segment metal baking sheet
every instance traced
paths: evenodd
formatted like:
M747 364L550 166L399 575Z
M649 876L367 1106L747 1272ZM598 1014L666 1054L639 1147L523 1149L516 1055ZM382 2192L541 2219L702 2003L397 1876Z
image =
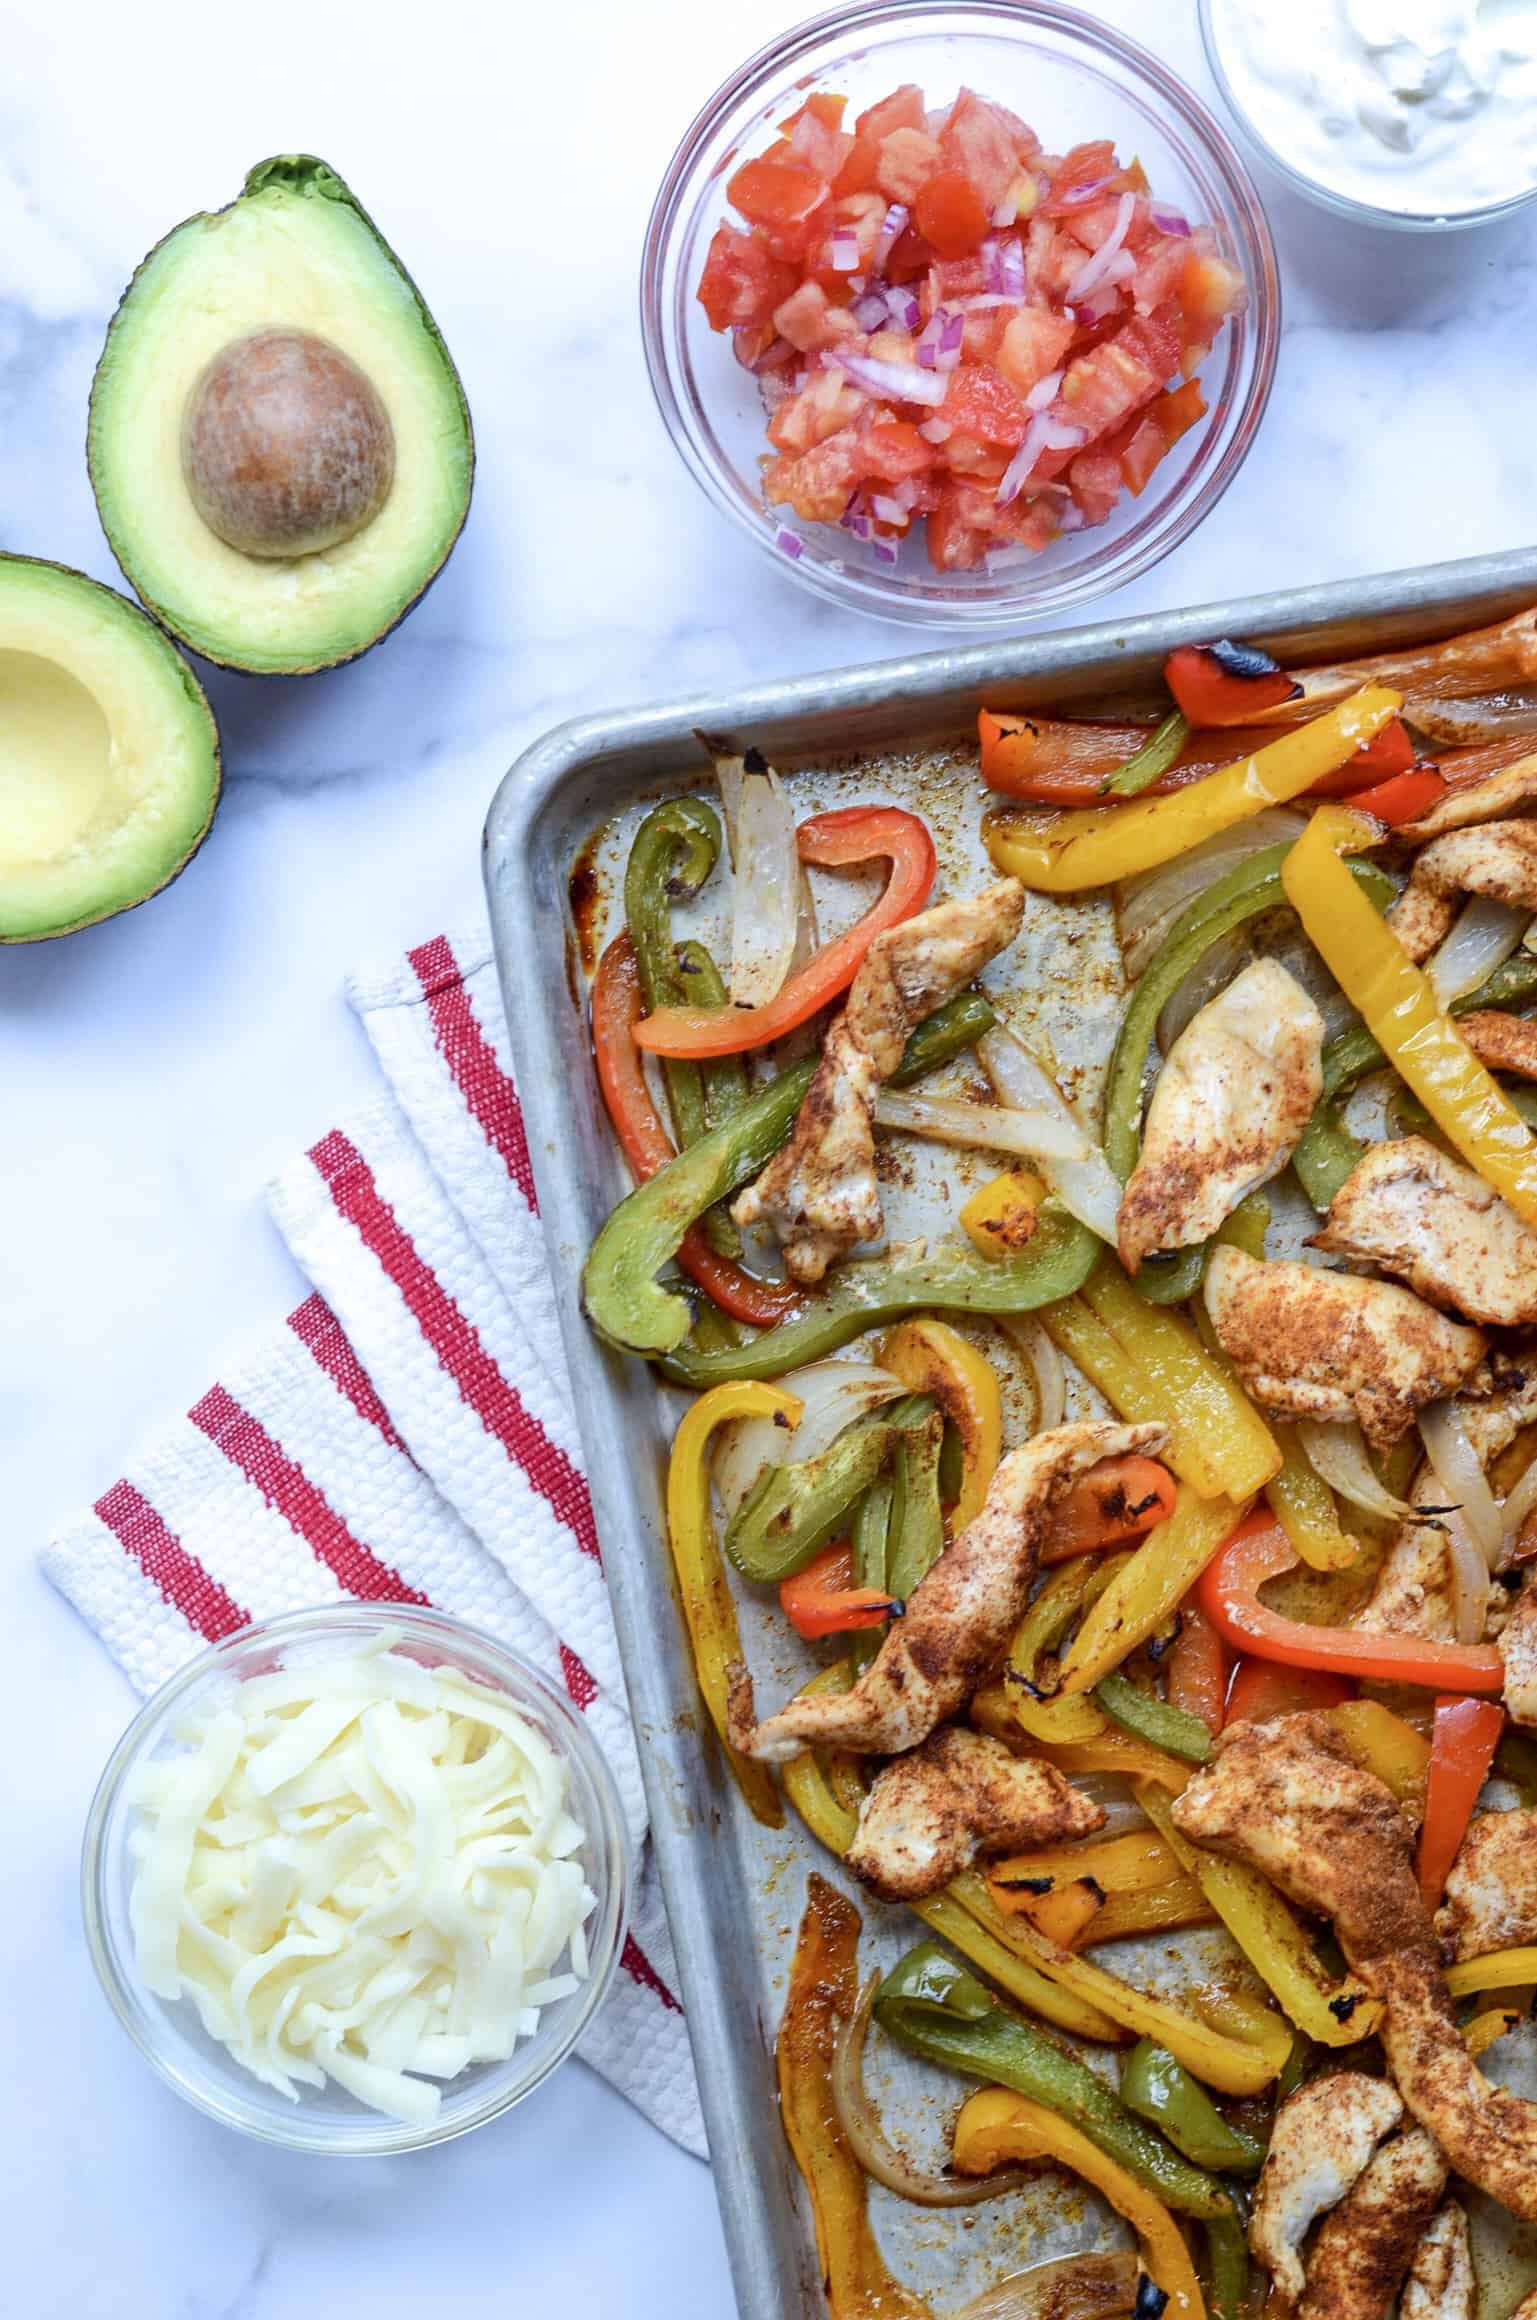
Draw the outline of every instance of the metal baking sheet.
M504 778L487 819L484 871L515 1064L630 1697L742 2320L824 2313L808 2207L778 2125L772 2046L809 1865L831 1866L788 1816L784 1831L762 1831L741 1805L699 1708L671 1581L661 1510L665 1452L683 1402L640 1362L611 1355L579 1315L579 1269L598 1225L629 1184L598 1097L587 1031L583 936L569 898L573 867L585 865L584 920L600 910L637 815L659 797L707 778L698 730L749 738L801 785L806 805L880 794L921 801L938 822L941 853L958 866L975 825L974 723L976 708L1110 703L1149 694L1169 649L1216 634L1236 634L1306 659L1423 641L1497 619L1537 599L1537 548L965 650L953 649L569 722L531 747ZM998 2273L1091 2243L1101 2230L1076 2194L1043 2185L1040 2196L936 2217L875 2193L871 2214L897 2273L948 2313ZM918 2156L936 2162L956 2082L889 2058L873 2081ZM1092 904L1072 970L1076 1000L1057 1009L1065 1071L1095 1070L1095 1014L1113 1014L1114 985L1101 984L1105 1007L1080 1004L1097 987ZM783 1698L793 1679L782 1622L747 1615L743 1634L765 1705ZM864 1901L868 1957L886 1963L922 1931L907 1913ZM887 1187L888 1216L899 1237L904 1205L932 1195L920 1163L913 1179ZM1048 940L1027 955L1025 979L1037 1004L1059 963Z

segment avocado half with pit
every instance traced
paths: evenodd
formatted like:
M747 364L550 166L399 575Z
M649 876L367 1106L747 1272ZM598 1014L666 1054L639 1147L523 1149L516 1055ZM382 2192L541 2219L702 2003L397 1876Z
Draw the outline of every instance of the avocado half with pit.
M253 169L232 206L182 223L145 258L116 311L93 382L88 435L89 468L101 520L119 565L148 610L191 649L220 665L260 673L301 673L342 663L370 648L413 607L446 561L468 513L474 466L472 427L459 377L433 320L410 278L341 178L314 156L280 156Z
M170 640L136 605L77 571L44 561L0 554L0 943L32 941L77 930L134 906L169 884L196 851L211 823L220 790L220 752L215 722L199 683Z

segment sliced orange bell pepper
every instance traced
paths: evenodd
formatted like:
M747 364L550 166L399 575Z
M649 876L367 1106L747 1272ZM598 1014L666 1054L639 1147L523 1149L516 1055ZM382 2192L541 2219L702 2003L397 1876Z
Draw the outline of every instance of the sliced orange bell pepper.
M846 1541L834 1540L807 1564L779 1584L780 1606L798 1634L810 1641L833 1634L884 1627L890 1617L894 1600L881 1589L855 1586L851 1549Z

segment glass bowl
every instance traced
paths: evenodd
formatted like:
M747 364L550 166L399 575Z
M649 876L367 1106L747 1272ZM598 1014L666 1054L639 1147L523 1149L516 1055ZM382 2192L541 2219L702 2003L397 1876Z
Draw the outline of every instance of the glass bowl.
M1537 186L1524 187L1496 200L1455 209L1407 209L1393 203L1388 180L1384 180L1385 199L1377 203L1349 193L1308 172L1279 148L1261 127L1240 94L1234 73L1229 70L1213 0L1199 0L1199 17L1202 40L1211 74L1251 149L1295 191L1334 214L1363 225L1415 233L1443 233L1488 224L1537 202Z
M1076 9L1045 0L867 0L803 23L756 53L708 102L686 133L654 203L642 259L641 314L648 369L666 428L697 482L782 567L821 595L862 611L904 621L981 627L1043 617L1127 583L1171 551L1217 502L1246 457L1269 398L1280 330L1280 288L1270 232L1247 170L1223 130L1194 95L1147 50ZM1248 287L1248 310L1228 321L1200 372L1210 414L1163 459L1140 499L1124 498L1104 525L1064 536L1025 565L942 574L930 568L919 529L890 567L848 532L766 509L760 491L766 417L755 378L736 362L728 335L712 332L695 295L711 235L727 215L726 178L739 159L768 145L778 122L811 86L847 93L856 111L904 81L919 83L930 103L947 101L963 84L1008 106L1032 124L1050 151L1104 136L1143 162L1157 198L1210 225Z
M436 1612L407 1606L347 1604L294 1613L249 1625L202 1654L143 1705L112 1754L93 1799L83 1843L82 1898L88 1946L101 1983L120 2021L166 2082L218 2121L269 2142L309 2151L346 2156L392 2154L448 2140L507 2111L540 2084L572 2050L604 1997L622 1944L628 1897L628 1868L621 1806L611 1773L582 1719L536 1669L484 1633ZM381 1642L386 1636L400 1653L428 1667L446 1665L507 1696L541 1731L568 1766L568 1805L588 1834L580 1857L597 1904L586 1922L591 1972L575 1993L544 2008L538 2029L505 2060L476 2064L442 2084L441 2112L429 2126L408 2125L368 2108L331 2082L292 2101L252 2076L203 2026L191 1999L165 2000L145 1989L138 1975L128 1909L132 1865L127 1840L137 1813L131 1799L132 1778L146 1761L176 1753L182 1719L222 1704L245 1678Z

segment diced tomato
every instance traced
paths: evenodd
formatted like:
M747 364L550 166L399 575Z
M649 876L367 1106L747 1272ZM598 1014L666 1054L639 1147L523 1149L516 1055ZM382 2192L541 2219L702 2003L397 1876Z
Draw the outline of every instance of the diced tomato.
M1172 236L1158 236L1138 255L1138 271L1130 286L1133 304L1139 314L1148 315L1178 296L1188 255L1188 241Z
M840 124L845 100L815 92L788 125L788 141L794 156L830 184L836 178L854 143L853 136L842 130Z
M1063 385L1063 415L1093 442L1151 399L1180 364L1179 332L1165 310L1154 316L1130 318L1111 338L1073 361Z
M928 176L917 193L914 220L918 230L942 259L956 259L977 248L989 229L989 213L982 198L969 178L956 169L941 169Z
M1118 224L1120 211L1120 194L1107 194L1070 211L1062 218L1061 227L1083 251L1095 252L1107 241Z
M768 425L768 437L778 450L796 455L835 435L859 417L866 398L836 368L817 372L802 391L787 398L774 413Z
M773 256L757 237L723 224L713 237L697 293L712 328L718 331L765 322L796 286L794 268Z
M914 283L929 271L931 254L925 241L910 225L902 232L887 259L885 271L889 283L899 287Z
M740 214L759 227L772 254L787 260L801 259L825 229L832 202L827 185L816 172L796 162L749 160L737 170L727 185L727 197Z
M1065 300L1067 289L1084 262L1082 248L1065 232L1039 213L1031 220L1026 237L1026 268L1033 295L1037 300L1060 301Z
M875 178L876 188L890 200L912 205L926 180L937 170L941 158L939 144L922 129L904 127L893 131L881 140Z
M940 132L940 142L947 165L969 181L988 212L999 203L1020 170L1017 138L1007 116L968 89L962 89Z
M895 482L926 471L933 463L936 455L935 449L911 422L884 418L868 429L859 440L860 473L867 478Z
M979 563L993 536L996 509L991 493L959 480L942 488L937 508L927 518L926 535L930 558L936 569L943 571L970 569Z
M1058 217L1070 213L1085 201L1088 188L1097 186L1117 173L1114 145L1108 141L1095 141L1074 147L1069 151L1052 177L1050 193L1042 207L1043 216Z
M1111 444L1125 488L1139 497L1169 447L1156 420L1150 412L1131 420Z
M1007 464L1007 450L957 428L947 439L944 447L946 462L952 474L976 481L998 482Z
M1019 395L1004 376L987 365L962 362L951 375L940 415L958 429L991 443L1012 450L1023 440L1029 416Z
M950 258L941 257L940 262L930 270L935 303L952 303L961 299L987 292L989 286L985 264L980 254L974 252Z
M1188 374L1207 352L1224 320L1243 303L1244 288L1241 276L1231 266L1197 243L1190 251L1181 270L1179 296L1181 311L1180 329L1184 366Z
M833 182L834 195L844 195L871 190L875 186L880 150L880 139L862 131L853 137L847 154Z
M1166 447L1171 449L1206 415L1208 407L1199 382L1192 379L1184 382L1177 388L1169 389L1155 399L1150 408L1150 415L1155 418L1165 438Z
M816 280L806 280L775 310L773 319L779 334L803 352L813 351L857 335L856 325L845 309L830 304L827 294Z
M852 429L844 429L797 456L783 456L770 464L764 478L765 495L770 504L788 503L804 521L838 522L859 479L858 440Z
M1067 471L1068 484L1087 525L1098 525L1106 520L1119 499L1124 484L1120 459L1111 450L1092 447L1076 455Z
M904 84L858 116L855 125L857 135L870 137L878 142L901 127L925 131L926 115L922 90L915 84Z
M997 360L1013 310L1008 308L986 308L966 313L963 318L962 358L967 362L997 366Z
M1026 395L1061 364L1074 336L1074 324L1065 316L1040 306L1026 306L1008 317L996 358L996 367L1019 394Z

